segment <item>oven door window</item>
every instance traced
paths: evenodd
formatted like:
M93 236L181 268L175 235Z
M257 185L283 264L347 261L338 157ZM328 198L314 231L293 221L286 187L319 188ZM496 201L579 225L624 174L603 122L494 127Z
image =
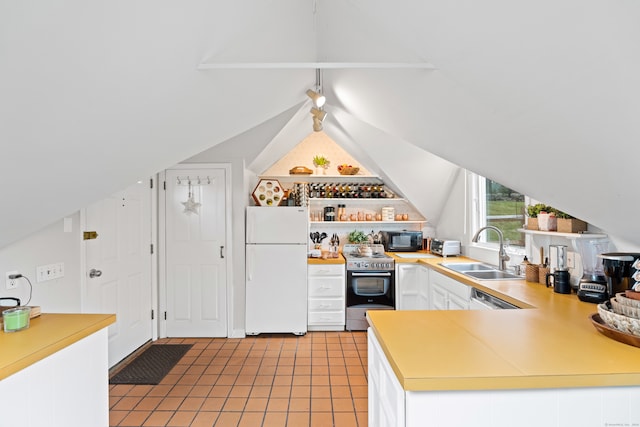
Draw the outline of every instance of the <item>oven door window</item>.
M380 277L380 274L373 275L365 273L352 273L352 288L355 295L362 296L380 296L384 295L388 292L390 284L390 277Z

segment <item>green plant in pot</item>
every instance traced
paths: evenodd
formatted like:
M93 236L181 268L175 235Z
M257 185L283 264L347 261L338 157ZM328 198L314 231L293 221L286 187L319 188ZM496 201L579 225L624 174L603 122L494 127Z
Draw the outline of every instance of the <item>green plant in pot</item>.
M539 228L538 218L539 214L544 213L548 213L552 208L542 203L539 203L534 205L528 205L526 209L528 218L527 221L527 229L534 230L538 230Z
M330 163L329 159L327 158L323 155L315 155L313 159L313 163L315 167L320 167L324 169L326 169L329 167Z
M554 209L555 215L557 218L557 231L567 233L575 233L582 232L587 230L587 223L581 220L576 218L571 215L559 210Z
M348 236L348 239L350 243L357 244L367 243L369 239L367 235L363 232L361 231L355 230L351 232L350 232Z

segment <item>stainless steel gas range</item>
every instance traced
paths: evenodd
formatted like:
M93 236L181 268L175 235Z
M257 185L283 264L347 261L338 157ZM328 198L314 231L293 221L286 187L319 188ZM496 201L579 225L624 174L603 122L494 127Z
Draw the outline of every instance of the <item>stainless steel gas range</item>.
M343 254L346 260L346 330L366 330L368 326L365 313L369 310L395 310L395 264L393 258L385 254L383 245L377 244L364 245L356 244L346 244L343 248Z

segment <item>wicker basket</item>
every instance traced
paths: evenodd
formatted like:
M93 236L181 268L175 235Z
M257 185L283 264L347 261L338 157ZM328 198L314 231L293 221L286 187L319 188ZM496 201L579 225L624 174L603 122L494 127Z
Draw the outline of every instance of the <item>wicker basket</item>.
M354 175L358 173L360 169L359 167L343 167L337 170L342 175Z

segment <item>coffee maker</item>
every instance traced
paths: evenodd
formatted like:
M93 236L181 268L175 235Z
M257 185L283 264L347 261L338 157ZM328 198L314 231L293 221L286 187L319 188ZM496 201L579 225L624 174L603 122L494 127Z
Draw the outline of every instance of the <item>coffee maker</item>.
M616 293L623 292L634 287L634 280L633 276L637 276L638 267L640 267L638 260L640 257L640 253L634 253L617 252L613 253L604 253L597 256L602 259L604 273L606 277L607 285L607 292L609 297L614 297Z
M576 245L580 254L583 268L582 277L577 286L577 294L579 299L586 302L599 303L606 301L608 299L607 282L604 270L602 259L598 257L600 254L605 253L609 250L610 243L607 238L599 238L595 239L576 239Z

